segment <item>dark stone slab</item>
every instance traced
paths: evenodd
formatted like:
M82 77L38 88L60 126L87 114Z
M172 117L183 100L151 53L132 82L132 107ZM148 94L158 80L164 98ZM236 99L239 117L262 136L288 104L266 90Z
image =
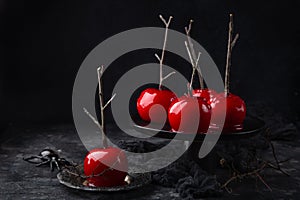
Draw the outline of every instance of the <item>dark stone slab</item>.
M68 159L77 162L81 162L87 153L78 136L75 129L72 125L59 125L53 126L36 127L32 126L12 127L8 128L1 138L0 155L1 160L0 173L0 199L103 199L143 199L181 199L178 193L172 188L168 188L153 184L151 184L139 189L125 192L111 193L97 193L78 191L68 188L60 184L56 178L56 172L50 172L48 167L37 168L32 165L27 163L22 160L23 156L33 154L38 154L43 148L48 147L62 150L62 156ZM299 164L300 160L300 154L299 139L294 141L276 142L275 144L279 159L292 158L289 162L284 164L284 169L291 174L290 178L270 169L264 173L264 179L269 184L273 191L269 192L268 190L261 182L253 180L246 180L242 182L236 182L229 186L233 189L233 193L229 194L225 192L221 199L300 199L300 168ZM266 151L265 153L271 157L270 151ZM115 129L108 129L111 131Z

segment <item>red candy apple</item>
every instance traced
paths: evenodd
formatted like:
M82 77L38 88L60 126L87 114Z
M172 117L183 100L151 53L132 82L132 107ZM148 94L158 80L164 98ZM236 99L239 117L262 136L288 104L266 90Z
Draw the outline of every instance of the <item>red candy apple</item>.
M117 186L125 184L125 178L127 174L128 168L128 162L125 153L121 149L108 146L108 141L105 134L105 118L104 111L106 107L113 99L115 96L114 94L109 101L105 105L104 103L102 83L103 67L104 66L97 68L99 87L99 95L101 115L101 124L84 108L85 112L100 129L102 133L102 143L104 148L97 148L90 151L85 158L84 163L84 173L87 177L84 183L88 186L95 187L110 187Z
M211 121L212 128L216 128L220 127L221 121L224 121L224 125L223 129L225 132L228 131L235 131L240 130L243 128L243 124L246 114L246 107L244 102L239 96L229 93L227 96L223 93L217 96L215 101L211 104L212 109L213 117ZM225 116L225 121L224 119Z
M246 114L246 107L244 101L240 97L229 92L229 81L231 61L231 56L232 50L238 38L238 34L235 35L234 40L232 36L233 34L233 15L230 13L229 32L227 51L226 65L225 76L225 88L224 93L221 93L211 105L212 107L212 127L220 127L221 123L225 118L223 130L226 132L240 130L243 128L243 124Z
M188 85L188 95L192 91L193 96L184 96L177 99L170 105L168 112L168 117L169 123L173 131L176 131L186 133L207 133L210 123L211 115L211 111L210 102L214 91L208 89L204 89L204 84L202 74L200 68L198 64L201 53L199 51L197 58L195 52L192 42L190 40L190 33L192 20L191 20L188 29L186 26L186 30L187 40L185 43L186 49L188 54L193 68L192 71L191 79ZM196 90L192 90L192 86L194 78L197 71L199 78L200 89Z
M127 159L124 152L117 148L112 147L108 147L103 149L99 148L91 150L85 158L84 163L84 171L85 175L89 177L86 182L88 186L97 187L108 187L124 185L126 181L124 181L127 174L128 168L128 164ZM120 170L113 169L115 168L120 169Z
M201 98L185 96L183 96L173 102L169 109L168 116L169 122L172 128L172 130L187 133L191 133L195 132L195 130L194 125L198 126L198 129L196 129L197 133L206 133L209 127L211 115L211 108L209 104ZM199 116L198 120L195 116L196 116L199 115Z
M176 72L171 72L171 73L165 76L163 76L163 62L164 58L167 39L169 26L172 18L172 16L169 17L168 21L165 20L162 15L159 15L160 19L161 19L165 26L165 33L163 46L161 56L155 55L159 62L159 67L160 71L159 76L159 89L151 88L149 88L143 91L139 97L137 101L137 109L140 116L143 120L147 121L151 121L158 123L162 123L166 121L165 117L166 115L162 115L161 110L154 107L152 106L156 104L161 105L164 109L166 114L167 114L168 109L172 101L172 100L176 98L176 95L172 92L168 90L164 90L162 87L162 82L168 78L170 76ZM151 117L149 114L151 110Z
M156 104L160 105L164 108L166 113L167 113L169 107L171 103L175 98L176 100L176 95L172 92L168 90L161 90L153 88L148 88L142 92L137 101L137 109L139 114L142 119L146 121L150 121L151 120L157 123L164 122L165 120L164 116L161 114L161 110L159 109L155 109L155 107L153 107L151 111L152 116L152 120L150 118L149 112L152 106Z

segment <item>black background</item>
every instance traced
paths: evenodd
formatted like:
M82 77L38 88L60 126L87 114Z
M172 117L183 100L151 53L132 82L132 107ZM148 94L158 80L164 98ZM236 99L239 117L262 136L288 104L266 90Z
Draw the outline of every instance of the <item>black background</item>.
M175 16L170 28L183 32L190 18L195 20L192 35L210 54L222 73L225 63L227 36L228 14L232 11L235 15L235 30L240 33L240 38L234 50L231 81L232 92L241 96L247 103L258 102L265 102L292 120L298 120L300 111L299 96L300 55L299 57L300 43L299 0L275 1L182 0L124 1L120 0L104 1L99 0L91 1L28 1L0 0L1 39L0 52L0 101L1 105L0 120L2 128L9 124L22 123L59 123L72 122L72 89L76 74L83 60L94 47L107 38L122 31L138 27L153 26L163 27L162 22L158 19L158 14ZM153 55L154 50L134 52L124 56L114 62L104 78L106 91L110 90L114 82L127 69L138 64L156 61ZM176 63L179 67L181 63L169 58L166 59L166 64Z

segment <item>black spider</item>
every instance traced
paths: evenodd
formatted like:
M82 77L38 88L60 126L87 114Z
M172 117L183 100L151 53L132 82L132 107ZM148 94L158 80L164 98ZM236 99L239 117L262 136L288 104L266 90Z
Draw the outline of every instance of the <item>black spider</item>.
M38 155L35 155L22 159L30 163L36 164L36 167L42 166L43 165L50 164L50 167L51 171L54 171L54 167L53 163L55 164L56 168L60 171L62 167L69 166L73 166L73 164L68 161L64 158L60 158L60 157L57 152L51 149L47 148L43 149Z

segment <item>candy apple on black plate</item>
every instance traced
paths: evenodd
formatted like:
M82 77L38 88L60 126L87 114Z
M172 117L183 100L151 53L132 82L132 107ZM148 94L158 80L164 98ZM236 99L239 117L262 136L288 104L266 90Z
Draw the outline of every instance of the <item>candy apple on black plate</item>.
M160 68L160 82L158 88L148 88L141 92L141 93L137 101L137 107L138 113L142 120L149 122L152 121L158 123L165 123L165 115L162 115L161 110L162 109L156 109L154 105L158 105L162 106L164 112L167 113L169 107L173 100L176 99L176 95L172 92L168 90L163 88L162 83L163 81L173 74L175 73L173 72L163 77L162 69L165 52L167 38L169 25L171 21L172 17L171 15L168 21L168 22L160 15L161 20L164 22L166 28L165 31L165 37L161 56L159 57L156 53L155 55L158 60L159 60ZM150 114L150 110L151 112L151 117Z
M188 85L188 89L189 91L187 95L181 97L173 101L168 111L168 118L172 131L187 133L206 133L208 129L210 124L211 114L211 108L208 102L210 98L210 90L206 89L203 89L203 82L201 82L201 73L198 72L201 89L195 90L192 91L192 87L192 85L195 73L197 70L199 72L200 68L198 68L198 63L200 56L200 51L197 58L194 54L193 46L189 39L189 34L191 26L191 21L190 23L189 29L185 29L187 34L189 43L186 40L185 44L193 69L190 82ZM188 94L193 91L193 95Z
M224 124L223 128L224 132L235 131L242 130L243 128L243 124L246 114L246 107L244 102L239 96L229 93L231 94L226 95L222 93L216 96L216 100L212 103L211 102L212 112L213 112L215 117L211 119L211 127L213 128L217 128L220 126L222 119L220 119L225 117Z
M126 184L125 179L127 175L128 167L128 162L125 153L121 149L113 147L108 147L106 148L100 148L94 149L89 152L85 158L84 163L84 174L88 177L86 180L86 185L94 187L107 187L120 186Z
M195 126L197 126L197 133L206 133L208 129L210 124L211 114L211 107L206 101L199 97L187 96L183 96L174 101L170 107L168 113L168 119L173 131L187 133L195 133Z
M101 114L101 125L85 108L84 110L86 113L100 129L102 133L102 138L103 148L97 148L90 151L86 156L84 160L84 173L86 177L84 184L91 187L107 187L120 186L125 184L125 177L127 176L128 166L128 162L125 153L121 149L113 147L109 147L105 133L106 128L105 124L104 115L104 110L107 106L113 99L115 95L104 105L103 93L102 86L102 82L103 66L97 70L98 74L99 90L100 108Z
M243 129L243 124L246 114L246 107L245 103L242 98L229 92L229 79L231 63L231 56L232 50L237 40L239 35L237 33L234 39L232 38L233 26L233 15L230 13L229 32L228 47L226 64L225 79L225 91L216 96L215 102L211 103L213 116L211 126L213 128L218 128L222 125L221 121L224 121L223 132L226 133L237 131ZM224 118L225 115L225 119L221 120L222 116Z

